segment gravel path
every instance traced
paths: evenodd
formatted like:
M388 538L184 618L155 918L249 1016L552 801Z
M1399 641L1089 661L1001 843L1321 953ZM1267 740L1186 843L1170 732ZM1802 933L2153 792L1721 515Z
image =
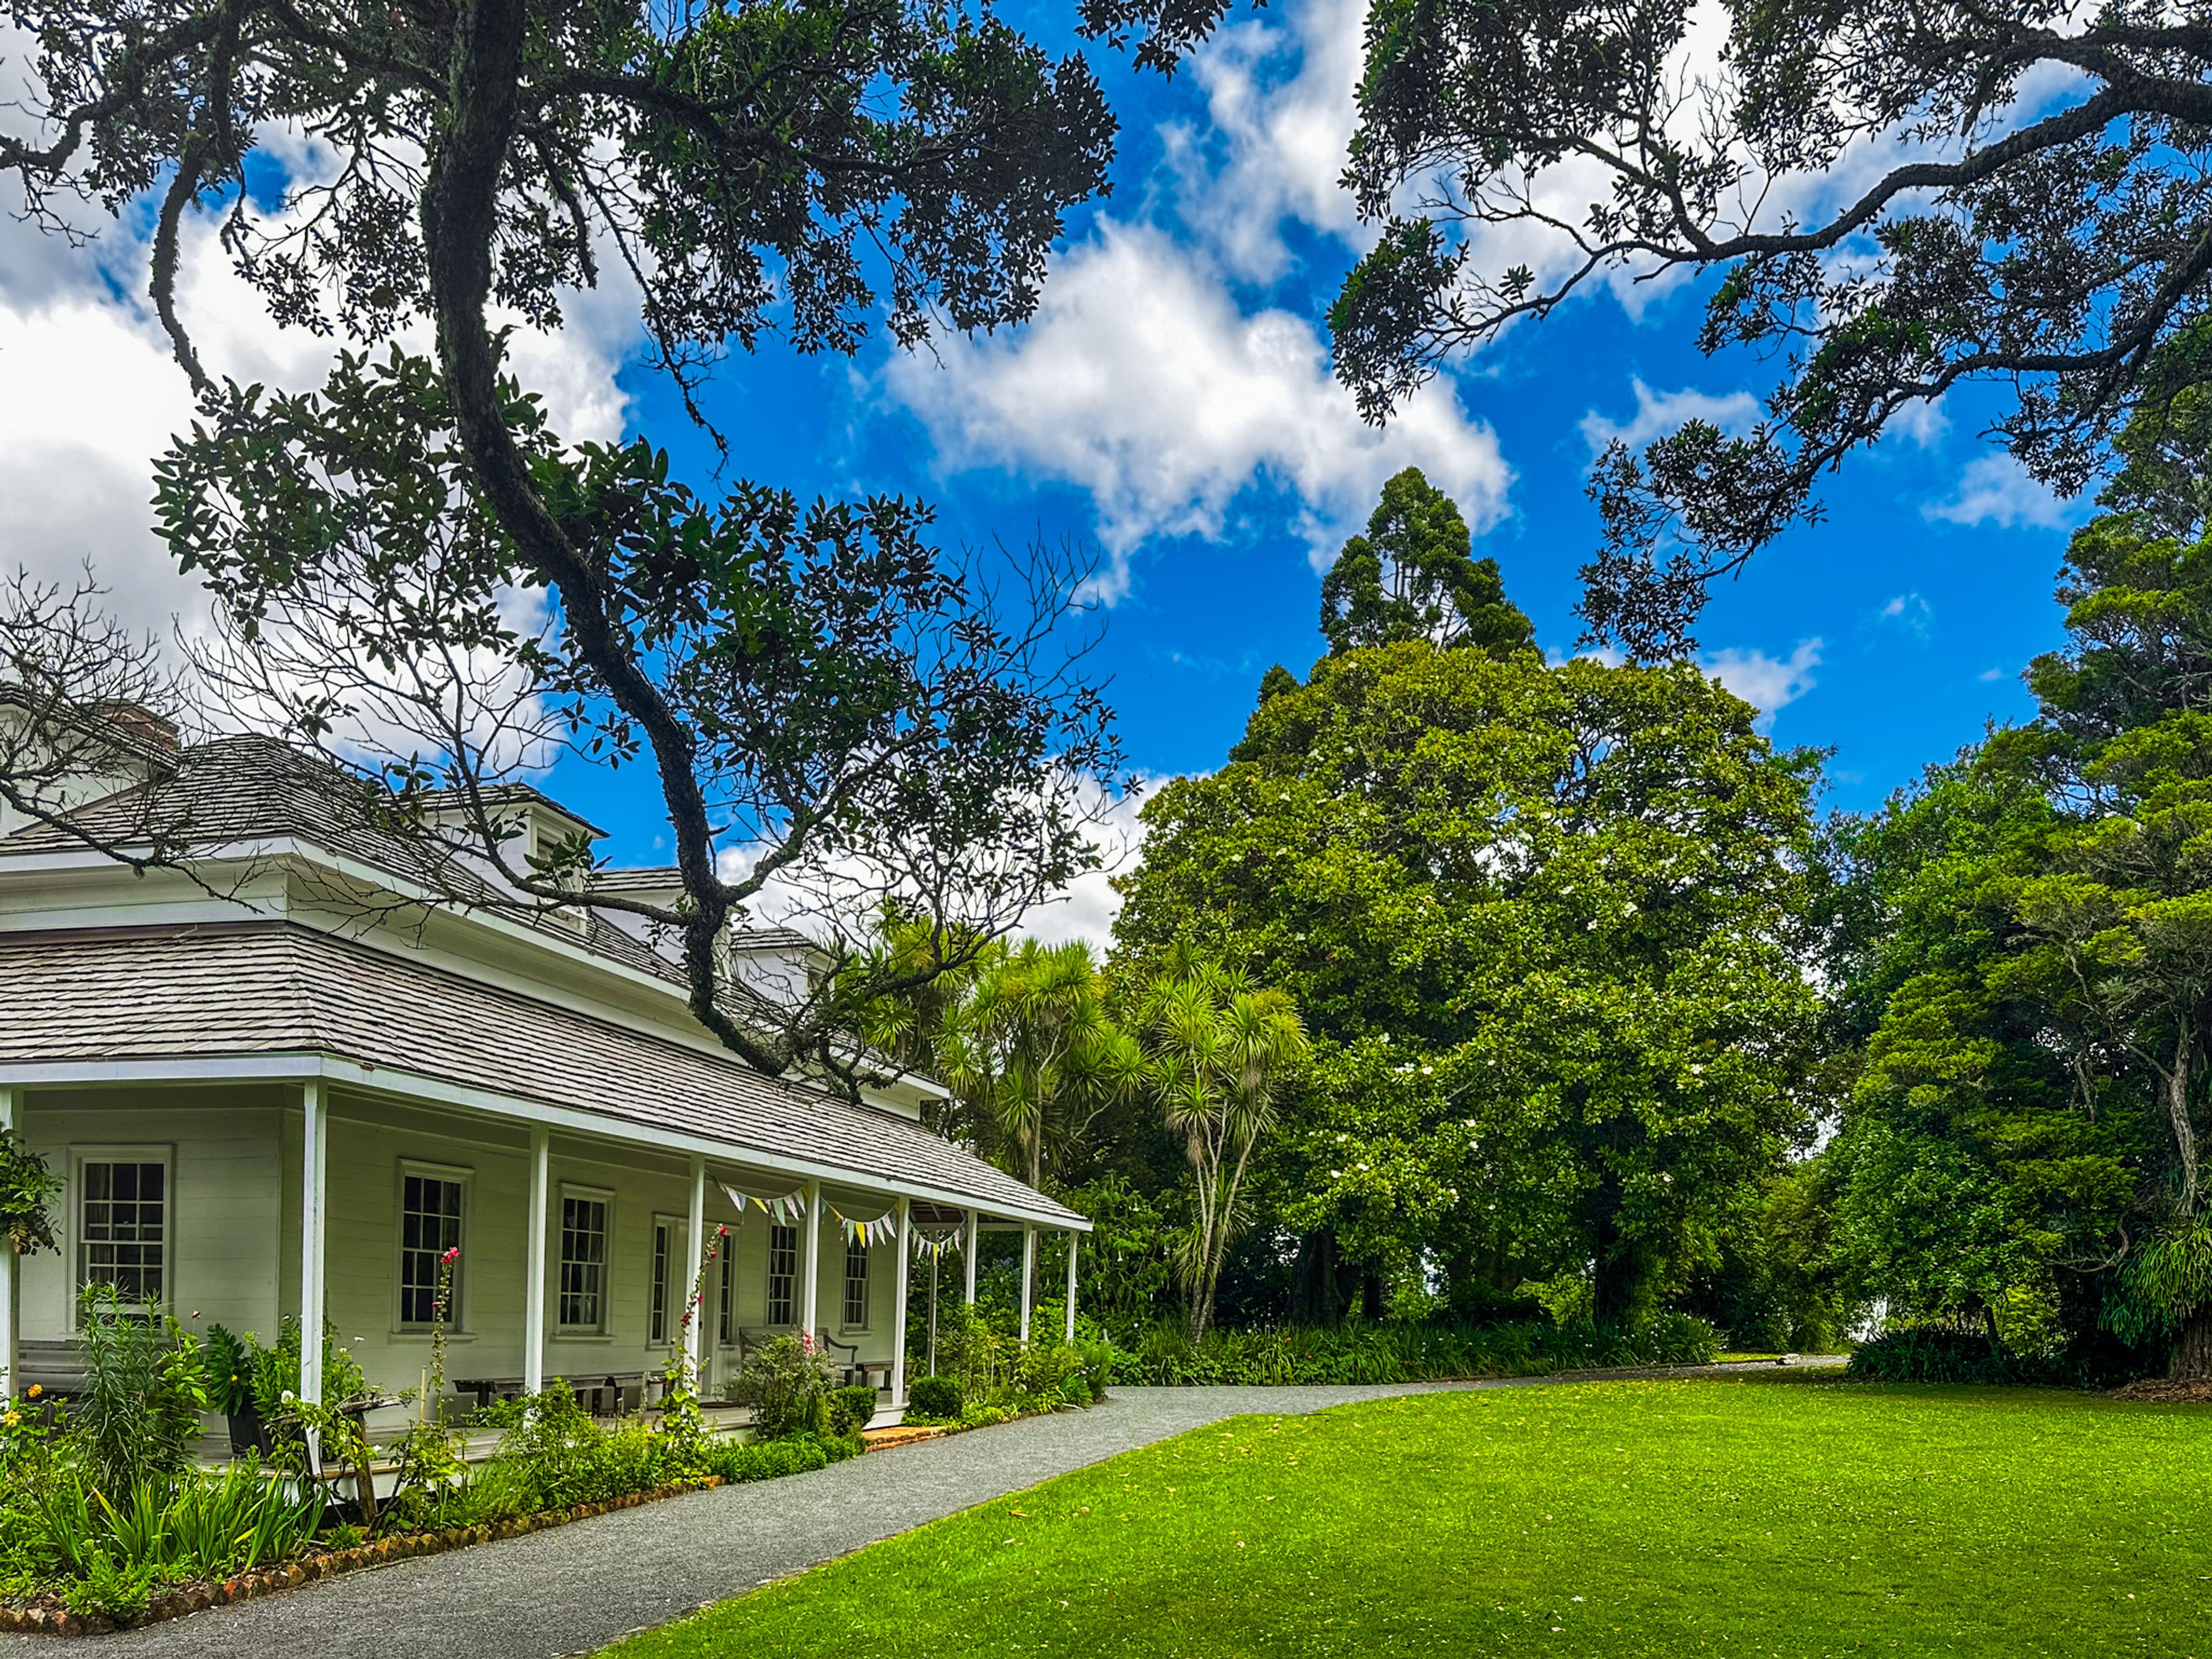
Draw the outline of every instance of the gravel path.
M98 1659L292 1656L309 1659L548 1659L592 1651L622 1634L662 1622L930 1521L1239 1413L1301 1413L1398 1395L1454 1389L1539 1386L1577 1378L1540 1377L1450 1384L1349 1387L1120 1389L1102 1406L887 1449L809 1474L691 1494L517 1538L347 1575L283 1595L112 1636L80 1638ZM0 1634L0 1656L37 1652L56 1659L58 1638ZM1621 1376L1700 1374L1679 1369Z

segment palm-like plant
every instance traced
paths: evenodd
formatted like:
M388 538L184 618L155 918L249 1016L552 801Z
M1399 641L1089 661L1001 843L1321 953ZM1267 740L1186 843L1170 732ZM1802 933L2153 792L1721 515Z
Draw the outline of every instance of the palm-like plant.
M1189 1340L1200 1341L1212 1321L1215 1293L1226 1253L1241 1224L1240 1200L1252 1151L1273 1127L1282 1082L1305 1059L1310 1046L1293 1002L1281 989L1256 988L1240 975L1209 964L1153 980L1140 999L1135 1026L1146 1056L1146 1082L1162 1108L1168 1128L1183 1136L1196 1187L1191 1231L1179 1263L1189 1299Z
M995 1145L1000 1160L1036 1188L1042 1182L1048 1157L1077 1142L1097 1113L1138 1085L1144 1072L1143 1054L1108 1014L1096 963L1087 945L1077 941L1054 947L1027 939L1016 947L995 946L981 962L966 994L945 1016L935 1048L939 1079L957 1096L975 1129ZM1024 1275L1034 1263L1025 1249Z
M1143 1056L1108 1014L1096 962L1088 945L1078 941L1054 947L1027 939L1017 946L995 948L982 960L967 994L945 1016L936 1055L940 1079L960 1098L982 1136L996 1141L1001 1160L1035 1187L1041 1182L1048 1158L1077 1140L1096 1114L1137 1085L1143 1073Z

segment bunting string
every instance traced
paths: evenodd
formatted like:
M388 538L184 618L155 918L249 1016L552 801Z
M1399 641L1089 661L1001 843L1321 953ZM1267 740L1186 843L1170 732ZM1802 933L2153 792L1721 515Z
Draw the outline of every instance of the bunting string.
M722 1189L739 1214L740 1220L754 1208L770 1217L777 1225L797 1226L805 1218L805 1196L803 1188L783 1193L747 1190L723 1182Z

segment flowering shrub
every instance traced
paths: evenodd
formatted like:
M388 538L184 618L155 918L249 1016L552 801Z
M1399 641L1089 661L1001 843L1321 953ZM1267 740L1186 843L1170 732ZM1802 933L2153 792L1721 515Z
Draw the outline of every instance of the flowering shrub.
M832 1374L827 1357L817 1352L810 1336L803 1334L775 1337L750 1352L727 1392L730 1401L751 1407L756 1439L778 1439L801 1434L822 1435L828 1431L828 1400Z

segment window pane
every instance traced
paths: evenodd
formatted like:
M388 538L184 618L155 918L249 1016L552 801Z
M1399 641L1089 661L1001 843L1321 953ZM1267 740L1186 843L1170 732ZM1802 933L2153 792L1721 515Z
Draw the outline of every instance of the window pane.
M607 1252L607 1205L602 1200L563 1195L557 1322L563 1327L596 1330L603 1328Z
M654 1229L648 1340L656 1345L668 1341L669 1316L669 1282L672 1248L671 1229L665 1224L657 1224Z
M787 1326L794 1323L798 1243L796 1228L780 1225L770 1228L766 1318L769 1326Z
M158 1162L89 1161L82 1165L79 1284L112 1284L123 1302L149 1306L161 1303L165 1296L166 1207L166 1166Z
M847 1328L859 1328L866 1325L868 1308L869 1247L865 1238L848 1239L845 1261L842 1322Z
M400 1322L404 1326L428 1326L438 1317L437 1287L444 1252L460 1247L463 1182L436 1176L409 1174L403 1178L400 1227ZM452 1270L453 1280L443 1316L449 1326L460 1321L460 1265L457 1261Z
M735 1287L737 1276L734 1259L736 1236L732 1235L724 1240L720 1268L719 1339L724 1346L732 1346L736 1340Z

